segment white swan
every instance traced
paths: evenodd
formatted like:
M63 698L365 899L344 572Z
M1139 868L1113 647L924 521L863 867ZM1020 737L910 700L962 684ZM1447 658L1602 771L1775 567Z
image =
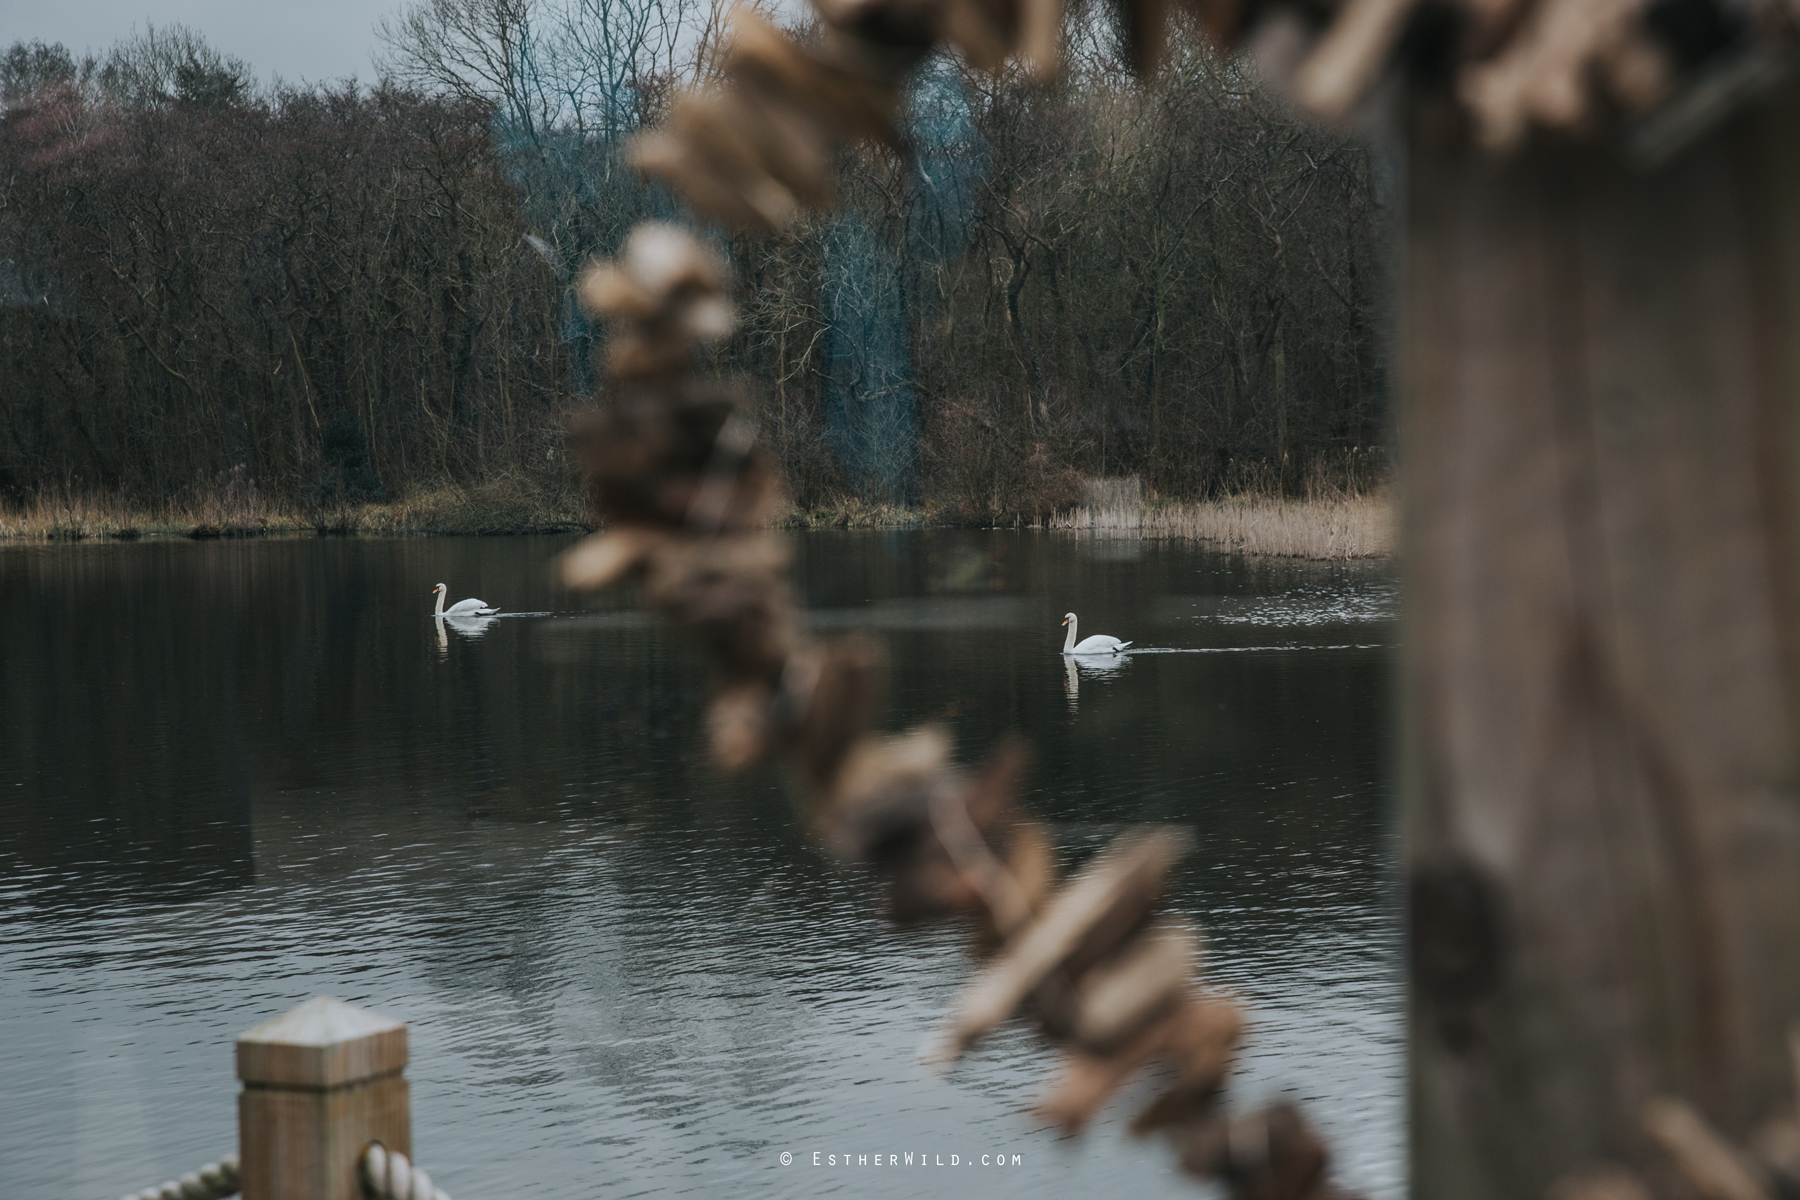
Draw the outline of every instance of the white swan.
M434 616L455 618L464 617L488 616L499 612L499 608L487 606L484 601L474 598L462 600L446 609L444 601L447 596L447 585L440 583L433 589L437 598Z
M1105 635L1093 635L1077 643L1078 617L1071 611L1064 618L1063 625L1069 629L1061 652L1065 655L1117 654L1133 643Z

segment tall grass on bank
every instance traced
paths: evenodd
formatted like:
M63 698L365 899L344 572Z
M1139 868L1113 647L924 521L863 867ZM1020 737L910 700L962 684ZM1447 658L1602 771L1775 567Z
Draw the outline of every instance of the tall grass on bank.
M420 489L394 502L301 507L271 504L251 485L234 479L219 489L160 506L135 506L113 497L68 493L35 497L20 507L0 506L0 540L73 541L109 539L246 537L315 534L387 536L521 534L591 530L579 496L530 488L504 479L475 488L444 486Z
M0 540L77 541L96 539L134 540L141 537L214 536L245 536L299 531L307 527L295 514L267 509L253 513L229 512L218 498L200 498L191 502L149 506L132 505L116 497L66 493L36 496L16 507L0 506Z
M1217 501L1145 501L1136 480L1091 480L1085 505L1052 516L1046 527L1101 535L1191 540L1246 554L1333 560L1390 557L1395 551L1394 515L1388 490L1330 492L1321 490L1304 499L1250 494Z
M1144 519L1144 497L1140 480L1136 476L1120 479L1096 479L1086 482L1084 501L1079 507L1053 515L1045 524L1051 529L1074 529L1103 534L1142 535Z
M936 524L927 510L884 503L849 499L825 506L806 509L795 508L772 522L776 528L799 530L842 529L873 529L892 530L928 528Z
M1333 498L1302 499L1240 498L1218 502L1166 504L1153 508L1144 515L1142 536L1186 539L1215 544L1245 554L1339 560L1392 557L1396 549L1392 506L1386 494L1366 494Z
M373 535L455 534L460 535L532 534L590 531L594 528L581 497L572 491L541 490L503 478L475 488L445 486L421 490L393 503L359 506L345 515L351 532Z
M391 503L326 506L305 510L269 504L251 485L229 480L220 490L158 508L135 507L113 498L68 494L36 497L20 508L0 507L0 540L65 541L151 537L197 538L313 534L384 536L517 534L584 531L593 528L574 490L540 490L505 478L473 489L446 485L421 489ZM1251 494L1215 501L1170 501L1147 497L1137 478L1087 480L1082 503L1037 522L1012 522L1011 526L1084 533L1092 536L1191 540L1246 554L1334 560L1389 557L1395 550L1394 520L1388 490L1317 490L1307 499ZM952 506L905 507L845 500L830 506L793 510L773 523L785 529L909 529L966 525Z

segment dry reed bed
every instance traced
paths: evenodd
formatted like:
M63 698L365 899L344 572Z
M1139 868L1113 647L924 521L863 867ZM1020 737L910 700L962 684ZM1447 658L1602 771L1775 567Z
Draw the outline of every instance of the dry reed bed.
M0 509L0 540L45 541L295 535L322 532L376 536L459 535L562 532L592 529L578 504L501 488L462 490L443 486L391 503L350 506L311 513L260 505L225 506L214 502L143 510L110 500L85 498L39 499L21 509ZM1099 502L1054 515L1041 526L1052 530L1198 541L1243 554L1334 560L1390 557L1395 551L1392 504L1385 494L1314 499L1238 498L1215 502L1129 501L1129 497L1095 496ZM928 510L856 502L812 511L793 510L775 523L786 529L916 529L940 525Z
M139 507L105 497L39 497L18 508L0 507L0 540L68 541L206 536L253 536L310 531L311 526L294 513L269 509L225 514L212 504Z
M1214 502L1155 502L1139 507L1121 505L1078 508L1050 519L1048 528L1108 535L1193 540L1244 554L1328 560L1343 560L1391 557L1395 551L1395 526L1391 499L1384 493L1307 499L1246 497Z
M424 491L392 503L361 506L350 515L354 523L353 532L375 535L455 535L534 534L564 532L589 532L594 528L579 497L572 494L545 494L501 482L467 490L445 487Z
M331 506L307 511L250 500L230 503L216 497L156 507L136 507L114 499L89 497L40 497L19 508L0 507L0 541L64 541L277 536L315 533L380 536L543 533L592 530L578 499L534 494L527 490L491 485L470 490L441 486L390 503Z

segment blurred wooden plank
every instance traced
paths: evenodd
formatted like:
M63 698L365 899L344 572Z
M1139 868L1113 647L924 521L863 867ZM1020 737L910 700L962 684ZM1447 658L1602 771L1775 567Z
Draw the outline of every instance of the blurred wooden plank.
M1788 1097L1782 1033L1800 1003L1800 780L1796 780L1796 465L1800 378L1800 119L1790 98L1783 109L1747 116L1657 175L1635 174L1603 154L1540 150L1501 165L1419 141L1411 154L1402 447L1405 515L1404 788L1413 894L1412 1145L1416 1196L1539 1196L1560 1175L1648 1153L1638 1115L1652 1093L1682 1096L1735 1141Z

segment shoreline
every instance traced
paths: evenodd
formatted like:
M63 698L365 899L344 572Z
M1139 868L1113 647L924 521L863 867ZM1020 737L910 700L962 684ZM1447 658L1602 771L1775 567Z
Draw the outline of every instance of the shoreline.
M853 502L812 510L792 510L771 523L772 529L797 530L1029 529L1096 537L1188 541L1243 555L1332 561L1396 557L1392 498L1384 493L1305 499L1241 496L1215 501L1163 501L1076 508L1059 512L1040 522L997 525L949 519L940 511ZM103 501L39 502L23 511L0 508L0 544L311 537L517 536L591 532L597 527L576 507L521 498L444 490L397 502L347 507L311 515L259 507L229 510L213 505L138 509Z

